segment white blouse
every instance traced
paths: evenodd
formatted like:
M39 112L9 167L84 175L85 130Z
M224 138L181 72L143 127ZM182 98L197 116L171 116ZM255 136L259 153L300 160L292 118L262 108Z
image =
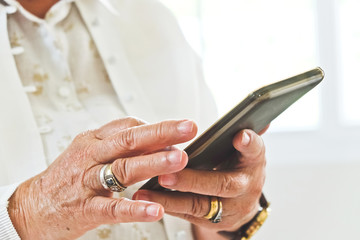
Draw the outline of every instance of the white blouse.
M97 128L110 121L125 116L126 112L119 102L96 47L75 5L72 0L61 0L49 10L44 19L40 19L24 9L19 3L13 0L6 0L7 3L15 7L18 11L8 16L8 27L10 42L15 56L15 60L24 89L28 94L32 109L44 147L47 163L51 164L66 148L76 135L86 130ZM112 225L104 225L84 235L81 239L137 239L141 240L152 239L162 240L167 238L162 221L153 223L131 223ZM139 186L131 186L121 196L130 198Z

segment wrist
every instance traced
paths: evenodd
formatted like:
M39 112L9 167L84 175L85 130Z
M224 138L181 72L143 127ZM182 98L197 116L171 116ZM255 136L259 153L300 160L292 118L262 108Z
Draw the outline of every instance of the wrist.
M32 225L28 222L30 221L29 217L30 215L26 206L26 202L29 202L29 199L27 198L28 182L24 182L18 187L10 198L9 200L8 207L8 213L13 226L21 239L31 239L29 230L28 226Z
M226 238L226 239L237 240L249 240L259 229L263 224L267 218L269 213L269 204L266 199L263 193L262 194L259 201L260 203L260 208L257 214L248 222L235 231L230 232L224 231L217 232L220 234Z
M9 199L13 194L19 185L19 183L15 183L13 184L0 187L0 235L2 240L2 238L11 239L19 239L19 236L13 225L8 212Z

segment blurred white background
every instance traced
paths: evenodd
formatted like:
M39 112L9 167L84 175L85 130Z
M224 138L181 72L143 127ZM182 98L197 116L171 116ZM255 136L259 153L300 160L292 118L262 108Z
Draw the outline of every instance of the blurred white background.
M346 239L360 239L360 186L360 105L360 0L178 0L160 0L174 12L188 41L203 60L205 77L216 99L220 114L224 114L253 90L267 84L305 71L317 66L322 67L326 74L325 80L317 88L294 105L273 122L271 128L264 137L267 148L268 168L267 180L264 191L272 205L272 212L267 222L254 239L284 240L311 239L331 240Z

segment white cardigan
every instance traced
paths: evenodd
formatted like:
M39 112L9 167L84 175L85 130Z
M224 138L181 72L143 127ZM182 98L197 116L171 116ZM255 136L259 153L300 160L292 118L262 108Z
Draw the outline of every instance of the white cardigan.
M139 117L151 122L172 118L187 118L194 119L199 124L200 129L208 126L216 118L215 105L210 93L203 80L200 61L186 42L175 19L168 10L155 0L77 0L76 4L86 25L92 35L118 97L127 114ZM11 14L8 8L0 3L0 179L0 239L16 239L16 233L10 223L7 211L8 199L19 184L23 181L37 174L47 168L41 140L29 102L19 77L10 46L7 28L7 14ZM186 239L191 239L190 224L166 215L164 219L166 229L169 239L175 239L186 232Z

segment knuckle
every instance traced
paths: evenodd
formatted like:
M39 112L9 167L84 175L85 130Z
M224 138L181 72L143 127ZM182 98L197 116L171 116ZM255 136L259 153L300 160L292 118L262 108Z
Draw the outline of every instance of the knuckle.
M75 142L81 142L88 138L92 135L93 135L92 131L88 130L89 131L85 131L75 136L74 140L72 141Z
M138 208L136 204L130 204L127 209L127 215L132 218L135 218L137 214L136 215L137 211Z
M100 142L96 141L87 141L82 143L80 147L77 146L76 149L77 152L79 156L80 156L85 160L93 159L93 160L97 161L98 151L98 147Z
M125 120L128 124L128 125L132 126L136 126L145 124L145 121L142 120L138 118L131 116L127 117L126 116Z
M124 158L118 161L117 160L117 164L112 164L115 165L115 175L117 180L124 186L129 186L131 182L132 176L132 172L134 172L129 169L129 160L128 158Z
M244 182L238 180L232 176L227 175L223 175L221 181L220 179L221 184L218 185L217 197L218 196L224 196L224 197L237 195L244 187Z
M140 209L143 208L142 210L144 210L144 207L141 207L143 206L137 203L130 203L128 202L124 208L122 210L122 215L126 216L125 218L130 220L131 222L131 219L137 219L139 214L138 214Z
M84 144L89 145L91 143L95 142L96 139L95 130L87 130L75 136L73 140L72 139L72 144L74 144L78 146L84 146Z
M75 136L75 137L72 142L64 152L65 154L62 156L71 159L74 161L79 160L85 160L92 159L94 155L95 155L93 146L95 142L94 142L92 138L93 134L91 131L87 131Z
M121 134L119 138L115 138L115 142L114 144L119 150L123 150L125 149L131 151L135 150L137 146L136 139L134 136L134 132L132 129L128 129Z
M118 214L118 201L115 199L113 199L107 204L103 210L106 215L112 222L116 222Z
M166 123L165 122L161 122L155 129L155 132L154 133L156 138L161 141L165 140L167 137L167 130L166 132L167 128L168 128Z
M194 216L201 217L206 215L209 210L209 201L207 198L206 200L202 197L196 195L194 196L193 196L191 205L190 214Z
M73 143L81 142L84 138L84 133L79 133L81 134L76 135L73 140Z
M169 209L173 208L173 202L170 201L165 198L164 198L161 203L161 204L164 208L165 209Z

